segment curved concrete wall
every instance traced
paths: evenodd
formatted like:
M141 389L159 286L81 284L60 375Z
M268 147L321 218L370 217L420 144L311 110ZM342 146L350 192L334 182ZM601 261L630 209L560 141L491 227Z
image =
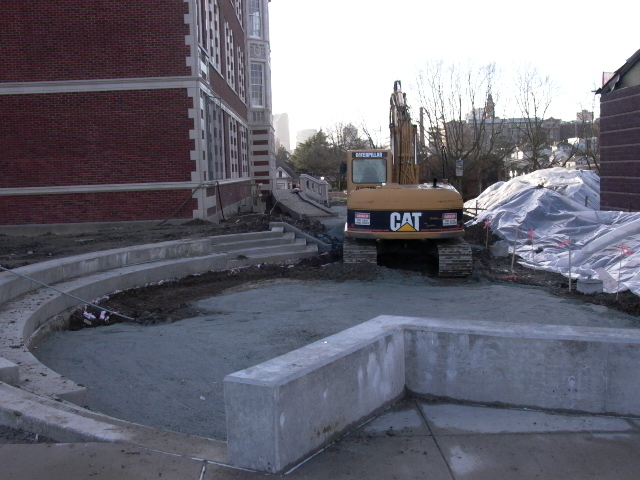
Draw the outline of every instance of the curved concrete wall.
M211 241L209 237L204 239L164 242L96 252L38 263L14 269L13 272L36 280L46 284L52 284L88 274L120 268L124 266L173 258L189 257L199 255L204 255L211 252ZM1 272L0 277L0 304L10 301L23 294L41 288L38 284L9 272Z

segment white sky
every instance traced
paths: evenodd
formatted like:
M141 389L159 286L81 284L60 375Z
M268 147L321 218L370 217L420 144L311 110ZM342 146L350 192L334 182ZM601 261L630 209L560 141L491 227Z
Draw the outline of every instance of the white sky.
M382 130L381 137L388 137L388 108L394 80L401 80L409 104L416 113L419 106L417 93L413 91L418 71L426 62L437 60L465 64L470 60L475 64L494 62L501 71L502 82L507 83L518 65L529 62L558 85L559 92L546 115L571 121L582 107L591 110L593 96L590 92L600 86L603 71L616 71L640 46L640 38L637 33L637 15L631 13L633 1L624 9L623 3L586 0L543 0L515 2L511 0L465 0L438 2L431 0L273 0L269 3L272 75L273 113L289 113L291 144L298 130L327 128L338 123L366 124L370 130ZM496 113L500 116L504 111L497 104Z

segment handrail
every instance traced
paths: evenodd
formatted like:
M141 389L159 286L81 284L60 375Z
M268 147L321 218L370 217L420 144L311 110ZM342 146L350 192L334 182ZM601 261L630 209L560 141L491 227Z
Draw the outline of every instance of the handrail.
M300 188L305 194L315 200L328 206L329 204L329 184L326 180L318 179L308 174L301 174L299 177Z

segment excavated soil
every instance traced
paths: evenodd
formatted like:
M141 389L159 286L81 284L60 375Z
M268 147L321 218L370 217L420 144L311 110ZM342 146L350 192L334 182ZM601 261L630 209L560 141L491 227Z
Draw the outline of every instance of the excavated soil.
M295 266L287 265L264 265L245 268L230 272L211 272L144 287L113 295L103 303L105 307L144 323L175 321L189 316L193 313L187 306L190 302L220 294L244 283L270 279L328 280L337 281L357 280L374 282L390 276L425 276L442 285L453 283L486 281L511 283L543 287L555 295L601 305L635 316L640 316L640 298L627 291L618 295L604 294L584 295L574 290L569 291L567 278L557 274L525 268L516 263L511 271L511 257L493 258L484 248L487 233L480 224L467 229L465 239L474 246L474 272L469 279L438 279L432 266L418 262L386 261L384 267L372 268L367 265L347 265L340 263L341 251L339 243L328 235L325 228L320 222L312 220L296 220L278 215L245 215L231 218L227 221L219 224L198 220L177 224L148 227L128 227L109 229L89 234L64 235L48 234L31 237L0 235L0 267L13 268L50 259L127 246L181 239L269 230L269 221L285 221L328 243L334 242L333 252L298 262ZM77 314L72 328L88 327ZM497 236L489 234L489 245L498 240Z
M244 283L272 280L326 280L340 282L355 280L370 282L416 276L426 277L435 285L457 285L484 281L517 284L542 287L557 296L600 305L635 316L640 316L640 298L627 291L616 296L611 294L599 294L585 295L576 291L575 286L569 291L568 279L558 274L525 268L515 262L511 271L511 257L495 258L483 248L486 240L486 233L480 225L467 229L466 240L474 246L474 273L467 279L439 279L432 264L409 262L399 259L395 262L387 259L384 266L374 268L369 265L341 263L341 250L337 247L331 252L301 261L294 265L267 265L253 266L227 272L210 272L148 286L112 295L100 305L133 318L141 324L151 324L175 321L193 316L195 312L187 306L195 301L226 293ZM310 222L296 225L317 236L323 234L322 224ZM88 327L80 311L73 316L72 328L83 328ZM497 236L490 234L489 244L499 240ZM112 321L118 322L124 320L113 317Z

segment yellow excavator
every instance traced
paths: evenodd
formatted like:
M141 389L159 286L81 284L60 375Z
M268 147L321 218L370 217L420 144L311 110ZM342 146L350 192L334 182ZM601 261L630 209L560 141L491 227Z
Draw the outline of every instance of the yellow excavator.
M343 250L343 262L348 263L366 262L376 264L380 253L386 251L423 251L430 250L438 259L438 275L442 277L463 277L469 275L472 269L472 258L470 246L462 239L464 234L462 214L463 201L459 192L445 181L439 182L435 179L430 184L418 184L419 168L417 162L417 127L412 122L405 95L401 89L401 82L396 80L390 102L390 150L381 149L349 151L347 155L347 217Z

